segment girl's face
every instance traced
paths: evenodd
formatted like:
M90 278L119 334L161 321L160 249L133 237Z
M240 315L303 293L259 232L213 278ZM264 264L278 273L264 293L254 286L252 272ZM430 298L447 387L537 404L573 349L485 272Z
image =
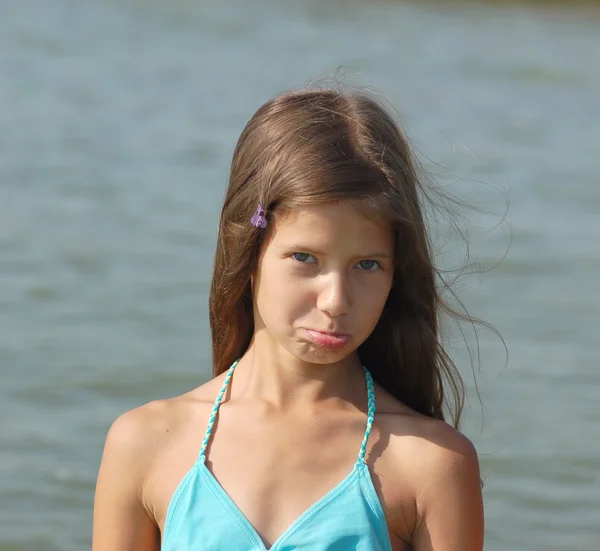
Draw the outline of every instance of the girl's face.
M277 219L269 228L270 234L263 248L253 283L254 293L255 330L257 339L265 339L276 349L282 348L301 361L324 364L340 361L355 351L369 336L378 322L392 285L394 261L394 241L392 233L384 224L372 221L352 204L329 203L299 209Z

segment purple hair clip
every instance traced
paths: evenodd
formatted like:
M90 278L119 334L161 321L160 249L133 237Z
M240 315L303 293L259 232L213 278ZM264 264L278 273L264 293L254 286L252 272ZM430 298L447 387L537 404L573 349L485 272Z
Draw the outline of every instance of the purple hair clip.
M265 216L265 212L261 205L259 204L257 209L255 213L251 218L251 222L255 227L266 228L267 224L268 224L267 220Z

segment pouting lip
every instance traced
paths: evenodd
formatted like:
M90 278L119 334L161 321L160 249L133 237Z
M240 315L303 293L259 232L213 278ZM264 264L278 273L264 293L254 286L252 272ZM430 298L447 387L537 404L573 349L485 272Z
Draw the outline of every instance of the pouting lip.
M327 331L323 331L315 329L306 328L305 330L308 331L318 333L329 336L334 337L342 338L343 337L350 337L350 335L348 334L337 332Z
M314 330L310 330L306 329L305 331L308 338L317 346L332 350L338 350L346 347L351 338L351 336L338 333L327 333Z

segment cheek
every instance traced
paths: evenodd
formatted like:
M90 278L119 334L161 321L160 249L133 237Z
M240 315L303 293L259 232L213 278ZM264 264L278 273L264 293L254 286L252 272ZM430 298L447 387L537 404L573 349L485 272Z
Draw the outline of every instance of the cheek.
M257 284L255 291L256 304L260 315L267 326L290 325L296 320L309 312L314 304L312 293L308 285L304 285L297 278L293 278L287 271L281 269L277 270L272 267L266 266L261 275L257 280Z
M391 281L383 280L380 285L375 285L363 288L357 292L355 302L355 313L359 320L362 326L373 329L377 323L381 315L391 288Z

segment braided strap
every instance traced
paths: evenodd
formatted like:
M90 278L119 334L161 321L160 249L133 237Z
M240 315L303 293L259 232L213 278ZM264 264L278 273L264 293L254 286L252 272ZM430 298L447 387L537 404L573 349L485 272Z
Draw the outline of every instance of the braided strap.
M365 433L362 443L358 459L359 463L365 463L366 450L368 441L374 420L376 407L375 406L375 395L373 379L369 371L364 366L368 393L368 416Z
M234 370L238 362L236 360L230 367L224 380L220 391L216 399L211 413L199 456L202 460L205 456L206 449L210 440L214 424L218 413L219 407L223 399L225 393L227 389Z

